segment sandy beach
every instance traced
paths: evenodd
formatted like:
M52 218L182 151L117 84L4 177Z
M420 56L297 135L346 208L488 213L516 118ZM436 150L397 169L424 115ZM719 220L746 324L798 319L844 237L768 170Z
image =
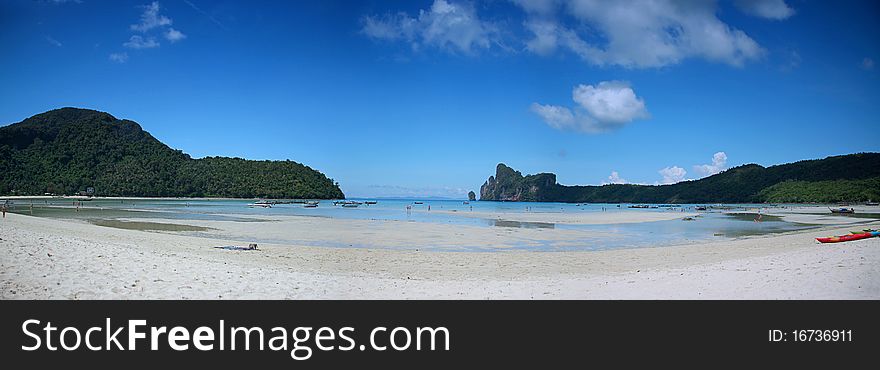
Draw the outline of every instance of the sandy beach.
M456 252L413 249L411 244L441 234L449 244L468 243L496 247L514 239L547 238L545 229L475 227L471 230L458 226L361 220L293 219L274 229L291 231L292 224L309 231L315 241L330 237L379 239L391 249L317 247L308 239L302 245L260 244L259 251L238 251L213 248L226 245L243 245L241 241L202 235L120 229L73 221L9 214L0 221L0 298L5 299L876 299L880 298L880 238L828 245L817 244L815 237L848 233L852 229L880 226L880 222L850 226L828 226L807 231L674 246L575 252ZM569 230L553 230L553 238L577 240L582 235L568 235ZM240 222L236 233L246 233L255 226ZM211 227L211 220L191 223ZM411 247L397 250L394 245Z

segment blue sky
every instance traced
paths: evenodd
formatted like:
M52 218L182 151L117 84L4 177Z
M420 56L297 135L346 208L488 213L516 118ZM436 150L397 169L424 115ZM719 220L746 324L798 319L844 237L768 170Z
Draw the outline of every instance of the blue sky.
M0 3L0 123L6 125L44 111L65 106L92 108L137 121L158 139L195 157L219 155L261 159L290 159L305 163L339 181L348 196L461 196L481 185L501 161L525 173L554 172L562 184L664 183L697 178L744 163L773 164L855 152L880 150L877 132L880 95L876 60L880 59L880 9L875 2L825 2L796 0L605 2L587 0L290 2L245 2L197 0L133 1L12 1Z

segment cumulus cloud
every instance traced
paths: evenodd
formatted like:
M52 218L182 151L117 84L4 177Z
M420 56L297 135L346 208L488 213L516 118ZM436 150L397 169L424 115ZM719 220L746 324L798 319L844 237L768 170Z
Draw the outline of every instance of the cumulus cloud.
M160 45L154 37L145 38L141 36L137 35L133 35L127 42L123 43L123 46L128 48L135 49L146 49L158 47Z
M608 181L603 184L624 184L628 183L628 181L620 177L619 173L616 171L612 171L610 175L608 177Z
M559 7L556 1L519 1L515 2L527 13L528 20L523 24L533 37L525 43L526 49L537 54L546 55L557 49L565 49L594 65L616 65L633 68L661 67L678 63L687 58L694 57L740 66L748 61L760 58L764 53L764 48L742 31L729 26L717 17L715 1L697 1L685 2L672 0L636 1L567 0ZM560 21L558 16L553 16L557 8L563 9L564 15L576 21L570 26Z
M179 31L173 28L169 28L164 34L165 38L171 42L173 43L182 40L186 38L186 35Z
M118 63L123 63L127 62L128 58L128 54L123 52L124 53L111 53L109 56L109 60Z
M531 104L531 111L542 118L544 122L555 129L577 131L587 133L600 133L618 128L635 120L648 118L649 115L643 99L637 96L628 83L620 81L604 81L594 85L579 85L573 89L572 98L577 106L573 109L564 106L548 105L536 103Z
M369 15L362 18L362 33L373 39L395 41L406 41L415 51L427 46L469 54L478 49L488 49L492 45L495 34L495 28L491 23L481 20L472 5L452 3L445 0L435 0L429 9L420 11L418 16L414 17L402 12L394 14L376 15Z
M159 14L160 8L159 2L155 1L148 5L142 6L143 10L140 17L140 22L136 24L132 24L130 27L131 30L141 32L146 32L155 28L165 26L169 26L173 23L171 19L163 15Z
M728 158L725 152L718 152L713 155L711 164L696 165L694 168L695 172L702 176L710 176L719 173L727 168L727 160Z
M661 184L672 184L680 182L684 180L687 173L683 168L675 166L667 167L660 170L658 172L662 177Z
M781 20L786 19L794 15L795 10L788 5L784 0L738 0L734 3L740 10L747 14L763 18L775 20Z
M586 109L593 117L602 122L619 123L627 123L640 118L647 118L648 114L643 99L637 97L628 83L617 81L600 82L597 86L587 85L580 85L573 90L573 100Z
M570 128L577 126L575 118L571 110L565 107L533 103L530 108L532 112L538 115L550 126L559 130Z

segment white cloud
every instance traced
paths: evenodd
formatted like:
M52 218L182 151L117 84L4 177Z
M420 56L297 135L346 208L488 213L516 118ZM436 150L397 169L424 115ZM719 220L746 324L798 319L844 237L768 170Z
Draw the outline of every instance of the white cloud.
M420 10L418 17L412 17L405 13L389 14L382 16L366 16L362 18L363 26L361 32L374 39L396 41L407 41L414 50L418 50L425 46L431 46L446 50L450 50L470 54L476 49L488 49L492 45L495 29L493 25L480 19L473 6L466 4L457 4L441 0L435 0L429 10Z
M794 15L795 10L788 5L784 0L738 0L734 3L740 10L747 14L763 18L775 20L781 20L786 19Z
M186 35L179 31L173 28L169 28L164 34L165 38L171 42L173 43L182 40L186 38Z
M648 114L643 99L637 97L628 83L617 81L603 81L596 86L588 85L580 85L573 90L573 100L586 109L593 117L602 122L617 123L627 123L639 118L647 118Z
M61 47L62 45L62 43L55 39L50 36L46 36L46 41L50 44L57 47Z
M128 54L123 52L124 53L111 53L109 56L109 60L119 63L123 63L127 62L128 58Z
M861 65L863 69L868 70L873 70L875 64L873 59L866 57L862 60L862 61Z
M530 108L531 111L538 115L549 125L554 128L562 130L568 128L572 128L576 126L576 120L570 109L565 107L533 103Z
M141 33L130 36L129 40L121 44L125 47L131 49L150 49L159 47L161 45L157 38L163 37L172 43L178 42L188 37L184 33L169 26L173 23L170 18L164 15L160 14L160 6L159 2L155 1L147 5L139 6L143 10L141 14L139 23L130 25L131 31ZM128 59L128 55L124 53L111 54L111 60L118 62L124 62ZM194 4L187 2L194 9L199 10Z
M155 28L165 26L169 26L173 23L171 19L163 15L159 14L160 8L159 2L155 1L150 4L141 7L144 9L140 17L140 23L130 25L131 30L141 32L146 32Z
M675 166L667 167L660 170L658 172L662 177L661 184L672 184L680 182L684 180L687 173L683 168Z
M619 173L616 171L612 171L610 175L607 182L602 184L624 184L628 183L628 181L620 177Z
M536 54L544 56L549 55L557 50L559 42L559 36L556 22L545 20L529 20L524 23L527 30L534 34L533 38L526 42L526 50Z
M560 1L558 0L510 0L512 2L520 7L529 14L544 16L552 15L558 8Z
M713 155L712 164L695 165L694 168L695 172L702 176L710 176L718 173L726 169L727 163L728 158L725 152L718 152Z
M569 130L590 133L600 133L618 128L635 120L648 118L649 116L643 99L638 97L628 83L619 81L605 81L594 85L579 85L573 89L572 98L577 105L573 110L563 106L545 105L534 103L530 106L531 111L540 116L549 126L561 130Z
M757 43L742 31L731 27L718 19L715 1L682 2L673 0L634 1L570 0L560 7L568 17L575 19L575 24L569 27L559 21L551 14L556 10L555 2L514 1L529 14L524 26L534 37L526 43L526 49L537 54L545 55L559 48L567 49L589 63L596 65L616 65L633 68L661 67L678 63L687 58L695 57L740 66L748 61L760 58L765 52Z
M123 43L123 46L128 48L135 49L144 49L155 48L161 45L152 37L145 38L141 36L137 35L133 35L127 42Z

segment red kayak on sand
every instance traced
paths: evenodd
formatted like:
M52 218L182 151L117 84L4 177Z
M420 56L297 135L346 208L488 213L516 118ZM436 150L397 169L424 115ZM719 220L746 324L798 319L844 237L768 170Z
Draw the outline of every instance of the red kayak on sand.
M828 237L820 238L816 238L816 240L822 243L833 243L850 241L863 239L870 238L876 236L880 236L880 232L867 232L865 233L851 234L847 235Z

